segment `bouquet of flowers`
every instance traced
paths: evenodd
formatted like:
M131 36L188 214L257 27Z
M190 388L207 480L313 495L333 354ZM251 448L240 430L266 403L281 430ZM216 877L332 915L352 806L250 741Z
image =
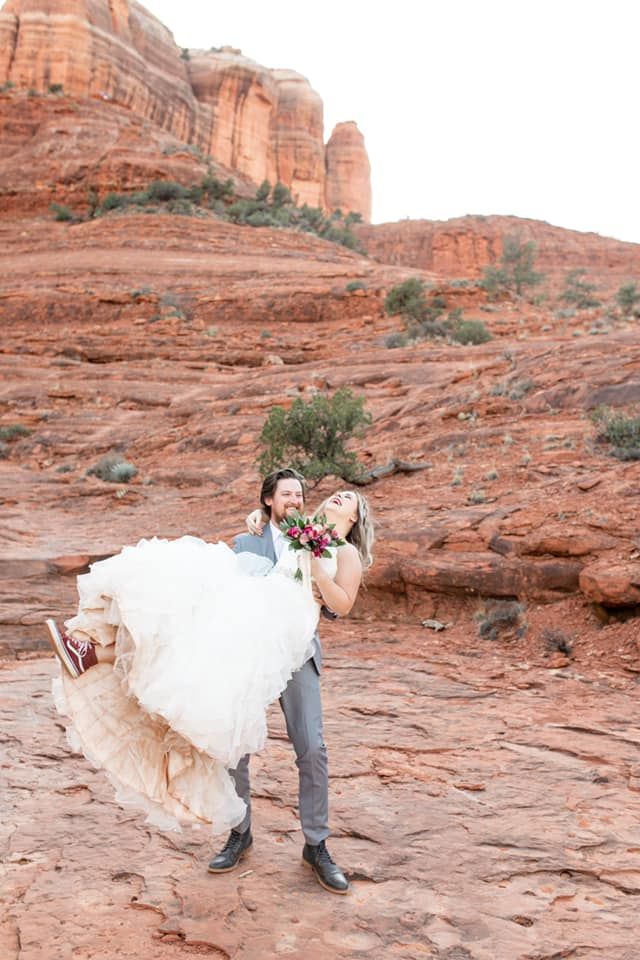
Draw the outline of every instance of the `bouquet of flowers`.
M336 532L334 524L328 524L325 515L317 515L310 519L299 513L295 512L286 517L279 525L291 550L298 551L306 550L316 557L331 557L328 547L336 547L346 543ZM296 580L303 581L303 575L299 565L295 575Z

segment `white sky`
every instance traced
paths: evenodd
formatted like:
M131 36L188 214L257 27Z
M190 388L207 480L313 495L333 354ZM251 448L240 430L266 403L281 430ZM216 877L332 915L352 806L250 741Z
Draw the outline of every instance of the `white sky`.
M505 214L544 220L562 226L640 243L638 100L639 91L640 3L636 0L389 0L328 0L312 4L299 0L228 0L224 4L202 0L141 0L173 33L178 46L205 48L230 44L265 66L291 68L306 76L325 103L325 141L336 122L355 119L364 135L372 167L373 222L415 218L442 219L469 214Z

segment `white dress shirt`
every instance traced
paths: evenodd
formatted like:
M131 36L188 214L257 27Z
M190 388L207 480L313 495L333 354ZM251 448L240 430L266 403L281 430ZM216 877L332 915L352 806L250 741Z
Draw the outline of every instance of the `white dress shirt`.
M281 530L270 520L270 524L274 549L277 560L279 560L285 545L285 537Z

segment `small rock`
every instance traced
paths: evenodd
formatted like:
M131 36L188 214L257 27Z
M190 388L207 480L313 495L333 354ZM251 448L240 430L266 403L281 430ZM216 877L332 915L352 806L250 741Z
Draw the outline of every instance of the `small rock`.
M452 623L445 623L435 619L427 619L422 621L421 622L422 626L433 630L437 632L447 629Z

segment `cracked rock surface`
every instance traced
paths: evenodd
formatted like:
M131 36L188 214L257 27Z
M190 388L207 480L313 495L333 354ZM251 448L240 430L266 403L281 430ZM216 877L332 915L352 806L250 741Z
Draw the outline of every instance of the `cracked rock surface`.
M0 675L2 722L2 812L0 832L3 917L0 923L0 956L9 960L54 960L180 958L191 954L245 960L267 957L487 960L550 960L554 958L636 960L635 934L640 888L640 795L633 785L640 752L640 728L634 710L636 680L589 666L552 669L523 664L513 650L487 647L481 658L473 648L453 650L418 628L342 623L324 629L327 664L323 679L326 739L330 756L332 854L353 880L349 897L335 897L323 890L300 862L302 840L296 815L297 785L293 756L277 705L270 710L270 743L253 762L255 846L235 872L214 877L206 872L207 861L222 841L206 832L162 833L114 802L108 779L70 749L49 692L56 666L48 659L6 663Z

